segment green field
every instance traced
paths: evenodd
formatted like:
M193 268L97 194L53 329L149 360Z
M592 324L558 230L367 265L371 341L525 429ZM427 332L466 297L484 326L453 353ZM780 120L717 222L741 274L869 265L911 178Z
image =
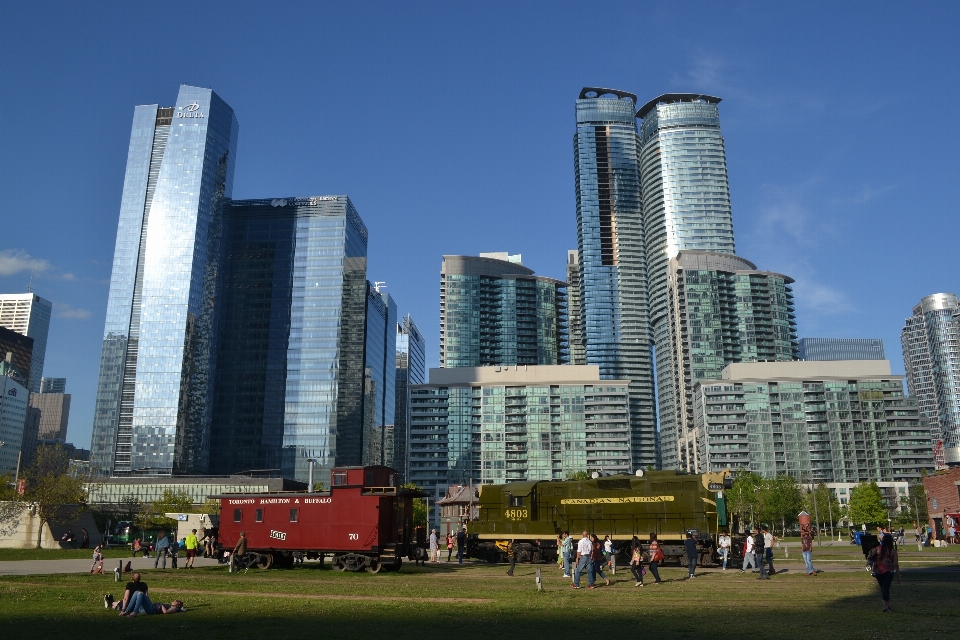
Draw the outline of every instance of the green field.
M0 562L7 561L38 560L73 559L92 559L93 548L88 549L64 549L56 550L34 549L0 549ZM132 558L132 551L128 548L111 548L103 551L104 559Z
M169 602L178 596L185 601L189 612L180 615L122 618L102 607L103 593L121 594L123 587L108 576L75 575L0 577L0 627L12 638L169 638L173 635L205 638L426 638L447 635L455 640L515 638L846 638L955 636L960 626L960 557L953 549L904 553L903 585L894 584L892 599L895 613L882 615L877 585L867 572L843 568L863 565L856 549L837 547L818 554L825 572L813 578L794 570L764 582L749 574L712 571L687 581L685 571L672 566L661 570L665 584L636 588L628 573L620 571L611 587L575 591L553 565L520 565L511 579L502 565L476 564L417 567L406 564L399 573L341 573L309 563L296 569L229 574L224 567L144 572L154 601ZM534 577L537 566L543 570L543 593L537 593Z

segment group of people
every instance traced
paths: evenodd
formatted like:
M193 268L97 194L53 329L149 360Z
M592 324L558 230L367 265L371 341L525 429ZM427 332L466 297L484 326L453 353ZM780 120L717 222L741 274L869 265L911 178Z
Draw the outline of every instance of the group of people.
M123 596L120 600L116 600L112 594L104 595L104 607L118 611L121 617L131 617L141 615L174 614L186 611L182 600L176 599L169 604L152 602L148 594L148 585L142 581L140 573L133 573L132 581L127 583Z
M167 555L171 555L171 565L173 569L178 569L178 558L181 552L185 552L187 557L185 568L192 569L202 541L198 538L196 529L192 529L190 533L178 542L176 540L172 541L166 536L166 532L161 530L158 535L157 541L155 546L156 556L154 568L166 568L166 561ZM208 538L207 529L204 529L204 541Z
M463 564L463 560L466 550L467 537L465 527L462 527L455 535L449 532L447 533L445 543L447 551L447 562L451 562L455 543L457 550L457 560L459 564ZM429 538L429 554L431 562L440 563L442 555L441 541L436 529L432 529Z
M63 533L60 539L60 543L63 545L68 545L72 548L76 548L76 537L72 529L68 528L66 532ZM87 529L81 528L80 548L85 549L89 549L90 539Z
M773 561L773 550L777 538L765 527L755 526L752 534L746 536L743 549L743 563L739 572L744 573L749 568L760 574L758 579L765 580L776 574ZM812 565L812 539L808 548L802 546L808 575L817 574ZM726 558L723 565L726 570ZM811 555L806 555L807 551Z

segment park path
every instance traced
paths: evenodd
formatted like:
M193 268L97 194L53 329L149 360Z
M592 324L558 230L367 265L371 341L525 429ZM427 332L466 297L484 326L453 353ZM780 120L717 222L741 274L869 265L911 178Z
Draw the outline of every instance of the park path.
M30 575L53 574L84 574L89 573L92 559L59 559L51 560L0 561L0 575ZM154 570L154 558L134 557L105 559L104 571L109 574L113 572L118 563L122 561L124 567L129 560L133 571L139 571ZM197 557L194 564L198 567L216 566L218 562L214 559ZM185 558L179 558L180 570L184 570ZM168 572L171 566L170 558L167 559Z

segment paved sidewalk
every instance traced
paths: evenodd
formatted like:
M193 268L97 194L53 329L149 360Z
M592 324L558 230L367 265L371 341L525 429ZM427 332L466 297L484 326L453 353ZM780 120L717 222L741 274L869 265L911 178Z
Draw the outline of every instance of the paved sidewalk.
M24 575L89 573L92 559L29 560L23 561L0 561L0 575ZM105 559L104 564L104 571L108 574L112 574L118 563L122 561L124 567L128 561L132 562L132 569L136 571L154 571L154 557L147 558L141 557L134 558L122 558ZM196 567L218 566L216 559L197 557L194 563ZM178 571L184 571L185 557L180 557L178 561L179 567ZM170 558L167 557L167 571L172 573ZM223 564L223 570L227 572L227 565Z

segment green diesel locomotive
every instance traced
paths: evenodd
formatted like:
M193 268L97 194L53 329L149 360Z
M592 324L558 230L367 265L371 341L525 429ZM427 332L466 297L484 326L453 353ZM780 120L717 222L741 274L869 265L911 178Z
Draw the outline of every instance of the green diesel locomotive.
M649 471L634 475L601 475L585 481L534 481L481 486L479 497L479 519L470 523L468 529L471 539L471 555L493 561L503 559L507 541L513 539L519 561L555 561L557 556L556 537L565 530L577 540L583 531L611 537L618 549L625 550L634 536L647 545L651 532L656 534L667 557L679 559L684 555L683 542L687 532L692 532L701 550L701 564L712 560L715 537L728 523L723 492L733 484L730 472L694 474L672 471Z

